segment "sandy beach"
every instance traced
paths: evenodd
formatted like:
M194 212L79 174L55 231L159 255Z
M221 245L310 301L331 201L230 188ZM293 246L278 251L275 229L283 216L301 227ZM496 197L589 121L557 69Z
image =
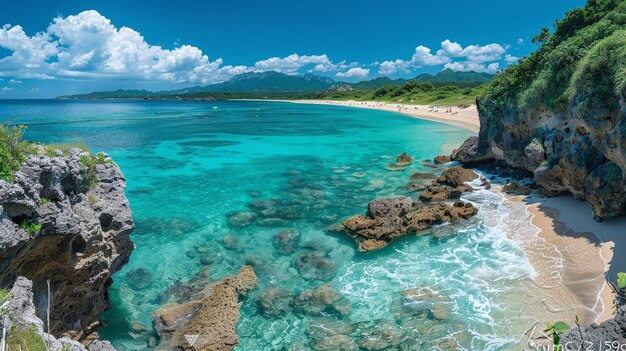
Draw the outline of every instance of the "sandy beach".
M568 297L589 308L589 316L580 316L581 321L599 323L613 317L614 294L605 278L604 272L607 272L609 279L616 280L617 272L622 271L626 268L626 261L620 257L614 257L614 253L626 248L626 239L623 235L623 231L626 226L626 219L619 219L602 222L594 222L589 205L570 196L563 196L548 198L531 195L527 196L507 196L513 201L525 204L532 215L531 223L540 229L539 236L546 244L525 248L533 267L539 272L538 283L548 288L558 286L560 280L568 291L554 291L562 298ZM552 259L560 262L556 269L549 267ZM595 319L585 321L595 315Z
M401 113L412 117L457 126L478 133L480 128L480 124L476 105L471 105L464 109L454 106L439 106L433 107L426 105L400 104L389 103L374 101L354 101L310 100L289 100L289 102L307 104L317 104L346 106L381 110Z

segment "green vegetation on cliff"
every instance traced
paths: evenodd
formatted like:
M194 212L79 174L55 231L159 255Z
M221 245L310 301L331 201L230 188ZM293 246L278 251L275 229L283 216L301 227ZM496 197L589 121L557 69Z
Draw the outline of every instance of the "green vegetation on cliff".
M546 27L532 41L541 47L528 57L521 59L519 63L511 66L499 74L480 99L483 106L482 112L486 113L490 118L498 118L507 109L514 109L520 115L531 114L543 108L552 111L564 112L571 107L579 114L590 114L603 115L619 109L618 98L624 95L624 87L626 83L626 2L617 0L590 0L584 8L578 8L568 12L564 20L556 20L552 34Z
M533 172L536 183L549 193L556 194L568 192L589 202L597 221L626 214L626 55L626 0L589 0L585 6L568 12L564 19L556 21L552 31L544 28L532 41L539 46L535 52L500 73L477 99L481 122L478 145L482 158L495 158L504 160L507 164Z
M8 181L12 181L14 172L21 168L21 163L26 160L29 155L33 152L33 148L31 144L21 139L26 128L25 126L10 126L3 124L0 127L0 179Z

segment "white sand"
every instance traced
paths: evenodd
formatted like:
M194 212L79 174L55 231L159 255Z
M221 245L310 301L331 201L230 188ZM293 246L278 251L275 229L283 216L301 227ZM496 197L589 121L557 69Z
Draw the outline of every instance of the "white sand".
M626 249L626 218L617 219L600 222L593 220L591 208L587 202L581 201L569 196L563 196L551 198L528 196L520 199L529 205L529 210L534 214L533 223L543 231L539 234L547 241L555 245L563 256L564 266L568 270L564 274L563 279L572 291L578 295L580 300L589 305L595 297L597 304L594 309L601 313L595 322L601 322L612 317L614 296L612 291L606 282L603 271L607 271L609 279L613 281L617 280L617 272L626 271L626 256L618 254ZM602 284L597 296L593 296L593 287ZM601 272L597 269L598 262L605 266Z
M476 105L471 105L465 109L461 109L455 106L435 106L404 104L387 103L374 101L344 101L322 100L288 100L288 102L307 104L313 104L332 105L347 106L396 112L417 118L461 127L477 133L480 128L480 124ZM451 112L444 112L449 108Z

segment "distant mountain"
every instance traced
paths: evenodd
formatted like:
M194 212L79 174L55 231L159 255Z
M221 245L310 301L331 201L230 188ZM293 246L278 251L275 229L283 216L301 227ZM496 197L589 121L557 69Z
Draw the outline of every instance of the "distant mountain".
M331 78L312 74L298 75L289 75L273 71L265 72L248 72L237 75L224 82L205 86L197 86L181 89L168 91L152 92L145 90L119 90L64 96L58 98L79 99L131 98L183 98L187 97L202 98L227 98L235 93L240 97L245 97L247 93L252 97L263 97L267 95L278 95L288 93L303 93L322 92L327 90L334 91L348 91L352 90L367 91L372 91L386 85L403 85L409 80L401 78L393 79L382 77L356 83L337 82ZM434 75L428 74L422 74L414 79L420 82L430 82L437 85L475 86L493 80L493 75L485 73L469 72L457 72L447 69Z
M173 91L169 92L175 94L183 93L206 92L301 92L324 91L336 83L332 78L310 74L300 75L289 75L273 71L265 72L248 72L237 75L225 82L201 87L195 87Z
M350 85L353 89L358 90L374 90L386 85L402 85L408 81L402 78L395 79L391 79L387 77L379 77L374 79L360 82L356 83L343 83Z
M450 69L444 69L444 70L434 75L432 75L427 73L421 74L414 79L420 82L443 83L483 83L492 82L494 75L489 73L467 72L462 72L454 71Z

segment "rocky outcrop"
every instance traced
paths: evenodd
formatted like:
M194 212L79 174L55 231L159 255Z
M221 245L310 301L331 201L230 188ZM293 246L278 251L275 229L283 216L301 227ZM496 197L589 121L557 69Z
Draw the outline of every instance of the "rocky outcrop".
M447 168L437 180L437 182L443 185L447 185L453 187L460 186L467 182L471 181L479 177L475 172L470 169L465 168L461 166L452 166L454 167Z
M618 306L614 318L606 321L598 325L594 323L587 327L573 328L561 336L561 345L569 345L571 349L596 350L611 348L619 348L626 344L626 301L618 297ZM626 293L625 289L621 289L622 297Z
M117 166L105 154L93 155L79 149L71 149L65 152L47 150L41 146L37 155L30 156L15 174L12 184L0 179L0 285L11 286L20 275L32 281L33 300L39 316L47 315L47 280L50 280L51 290L50 332L55 335L66 333L77 338L85 337L81 331L93 328L99 316L109 305L107 289L112 283L111 277L127 260L134 247L129 236L134 227L128 202L124 194L126 183L123 175Z
M382 248L394 239L401 237L410 233L418 233L434 225L445 223L456 223L464 219L468 219L476 214L478 210L470 202L457 201L451 206L444 203L438 203L426 206L407 197L400 197L391 199L381 199L373 201L369 204L366 216L357 215L344 220L342 230L357 241L359 251L370 251Z
M412 163L413 162L413 158L405 152L402 153L402 154L397 157L396 164L399 165L407 165Z
M109 342L97 340L91 343L88 349L80 343L65 337L57 339L53 335L46 333L47 327L45 323L36 315L36 310L33 300L33 285L31 281L24 277L18 277L10 291L0 298L0 328L4 328L7 332L7 346L9 350L38 350L61 351L116 351Z
M462 162L471 162L489 159L501 160L510 166L532 172L535 182L548 194L569 193L590 203L596 221L626 215L626 89L624 89L623 64L626 55L618 49L626 45L625 33L622 19L626 14L626 3L619 1L596 2L590 0L585 7L568 13L565 19L558 21L555 30L542 38L542 46L527 59L505 69L476 102L480 118L480 130L478 138L471 138L453 153L453 159Z
M238 275L226 278L206 287L195 299L180 303L173 303L163 306L154 313L155 326L162 342L158 349L163 350L230 351L240 343L235 329L240 313L240 298L245 296L257 284L257 279L251 267L244 265ZM196 339L187 339L185 335L199 336Z

